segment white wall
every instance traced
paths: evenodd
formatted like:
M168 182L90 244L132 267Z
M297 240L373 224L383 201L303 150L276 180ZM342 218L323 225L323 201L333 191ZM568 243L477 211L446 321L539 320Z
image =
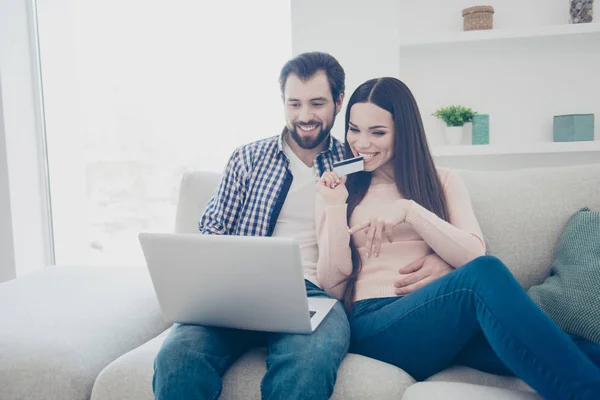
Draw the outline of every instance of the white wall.
M310 51L325 51L336 57L346 72L346 100L359 85L369 79L384 76L397 76L399 68L397 14L398 0L330 0L326 1L314 0L292 0L292 48L294 54ZM343 138L343 122L344 108L337 118L333 133L338 137Z
M0 280L29 273L47 265L51 260L48 202L46 187L39 79L38 79L35 36L33 32L33 13L30 7L32 2L25 0L15 0L8 2L0 2L0 76L1 82L4 132L0 140L0 163L5 165L5 172L0 171L0 197L4 198L0 204L0 216L4 216L0 222L2 233L1 251L8 249L6 256L2 256L0 267ZM14 255L11 266L10 253L11 239ZM11 213L9 218L6 213L9 208Z
M486 42L448 47L438 45L400 49L400 40L424 38L462 31L462 9L475 4L470 0L443 0L421 1L417 0L341 1L292 0L293 50L295 54L311 50L326 50L338 59L347 72L347 97L364 80L385 75L395 76L405 81L412 90L420 107L430 145L444 144L442 124L430 114L442 105L463 104L490 115L490 142L494 144L546 142L552 140L552 115L573 113L596 113L596 140L600 139L600 68L599 35L538 38L525 41ZM568 23L568 0L503 0L494 5L494 29L519 29ZM537 166L584 164L600 161L600 153L586 153L459 157L436 157L437 165L459 168L500 169ZM334 133L342 137L342 120L338 119Z

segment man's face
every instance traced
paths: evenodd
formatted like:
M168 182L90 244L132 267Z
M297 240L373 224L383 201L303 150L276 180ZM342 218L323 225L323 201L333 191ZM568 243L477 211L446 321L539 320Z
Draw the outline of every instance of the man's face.
M302 81L296 74L290 74L287 78L284 91L284 104L286 124L293 140L301 147L305 149L314 149L327 138L334 123L335 117L341 107L342 95L336 104L333 99L326 73L319 71L306 81Z

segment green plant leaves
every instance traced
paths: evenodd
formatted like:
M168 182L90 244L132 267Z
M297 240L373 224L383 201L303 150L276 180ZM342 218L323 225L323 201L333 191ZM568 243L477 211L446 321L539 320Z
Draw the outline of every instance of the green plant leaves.
M459 105L454 105L442 108L436 111L432 115L438 118L443 120L448 126L463 126L464 124L472 121L472 117L476 114L472 109Z

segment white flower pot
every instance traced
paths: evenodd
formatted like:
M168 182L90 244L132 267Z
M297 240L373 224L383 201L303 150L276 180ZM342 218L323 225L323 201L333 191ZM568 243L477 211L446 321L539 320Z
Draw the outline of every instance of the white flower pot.
M460 145L462 142L464 131L463 126L447 126L446 129L445 133L446 139L446 144L451 146L456 145Z
M463 124L463 144L471 144L472 142L472 138L473 126L471 122L470 122Z

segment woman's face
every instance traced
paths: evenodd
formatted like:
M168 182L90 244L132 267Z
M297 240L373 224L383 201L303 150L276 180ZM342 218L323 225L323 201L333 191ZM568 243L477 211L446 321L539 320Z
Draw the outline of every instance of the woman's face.
M394 145L395 129L392 114L385 110L371 103L356 103L351 107L349 126L346 139L355 157L356 156L363 155L365 171L371 172L391 162L394 157Z

